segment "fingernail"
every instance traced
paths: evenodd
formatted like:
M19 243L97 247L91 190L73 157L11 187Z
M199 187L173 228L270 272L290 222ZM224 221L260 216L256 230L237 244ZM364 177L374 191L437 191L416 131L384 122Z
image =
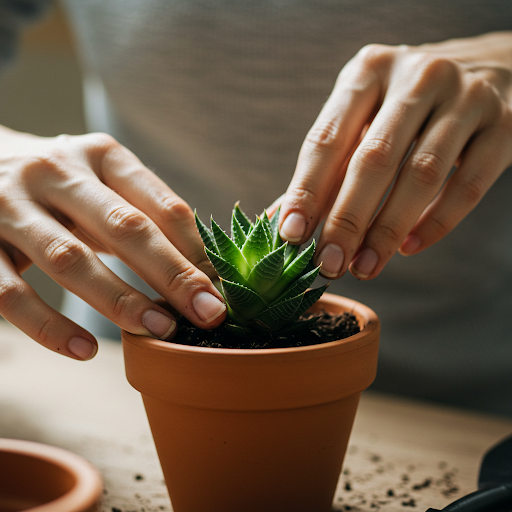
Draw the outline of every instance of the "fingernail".
M226 305L216 297L210 293L206 292L199 292L194 298L192 302L193 307L197 315L206 323L210 323L220 316L226 309Z
M306 229L306 221L303 215L298 213L293 212L287 216L281 227L280 232L283 239L290 242L296 242L300 241L303 237L305 233Z
M405 239L399 249L399 253L404 256L408 256L413 254L421 245L421 239L417 235L409 234Z
M97 346L89 340L82 337L77 336L70 339L68 343L68 348L74 355L83 360L88 360L92 358L96 354L97 350Z
M363 278L367 278L374 270L378 262L378 257L375 251L369 248L365 248L358 254L352 263L352 272L358 277Z
M175 319L155 310L147 310L142 316L142 323L147 330L156 337L162 340L167 340L174 331L176 327L176 323Z
M335 278L340 274L344 259L344 251L337 245L329 243L322 250L317 258L317 262L323 263L319 274L329 278Z

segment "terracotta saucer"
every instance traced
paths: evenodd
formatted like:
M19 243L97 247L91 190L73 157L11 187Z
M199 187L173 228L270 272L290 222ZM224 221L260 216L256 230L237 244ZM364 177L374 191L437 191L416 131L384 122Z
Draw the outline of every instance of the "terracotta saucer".
M0 438L0 512L99 512L103 486L100 474L88 461L73 453L56 447L28 441Z

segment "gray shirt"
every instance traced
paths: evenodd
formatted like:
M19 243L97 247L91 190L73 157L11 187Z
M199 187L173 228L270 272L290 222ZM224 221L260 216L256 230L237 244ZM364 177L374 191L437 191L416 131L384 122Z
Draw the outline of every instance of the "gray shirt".
M418 44L512 28L512 4L505 0L271 0L67 0L68 11L75 27L85 71L85 98L90 129L110 132L135 153L206 219L211 214L227 227L231 207L237 199L248 214L258 213L284 191L293 173L300 145L330 92L340 68L366 43ZM383 324L378 376L374 388L512 415L512 344L509 319L512 308L512 241L511 174L507 171L477 207L453 233L431 248L412 258L394 257L377 279L362 283L348 275L331 285L331 290L366 303L377 312ZM126 268L112 263L124 278L132 280ZM87 321L69 306L66 312L83 322Z

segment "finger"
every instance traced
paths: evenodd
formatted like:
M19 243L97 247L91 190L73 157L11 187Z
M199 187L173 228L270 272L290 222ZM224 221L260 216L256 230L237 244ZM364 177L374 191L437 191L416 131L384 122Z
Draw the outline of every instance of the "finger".
M453 166L480 122L480 114L476 109L458 108L450 102L445 102L432 116L411 153L403 165L399 175L385 203L371 224L350 267L350 271L359 279L369 279L376 276L394 254L423 212L440 190Z
M281 205L284 199L285 195L286 194L283 194L277 198L270 206L265 209L269 218L271 218L277 211Z
M93 358L97 351L97 342L92 335L47 305L21 277L13 262L5 251L0 248L0 315L43 346L53 351L78 360L87 360Z
M437 242L457 226L479 202L506 168L512 164L512 149L510 143L512 135L512 118L506 122L484 131L475 137L461 159L460 166L448 180L440 193L428 207L410 233L405 239L400 248L400 253L407 256L417 253Z
M341 189L325 222L319 242L319 249L316 261L322 263L322 275L331 279L339 277L345 272L382 200L394 179L401 163L408 151L414 139L428 116L432 106L431 102L421 102L388 96L359 144L354 152L347 169Z
M106 267L91 249L79 240L41 208L35 206L25 208L21 214L4 227L4 236L11 245L15 245L46 273L61 285L77 295L121 328L133 333L157 337L161 339L170 339L175 333L176 321L170 314L147 297L127 284ZM24 236L17 240L19 232L23 232Z
M210 329L220 324L224 320L226 308L222 296L214 286L208 276L199 270L178 251L150 218L96 179L87 178L75 182L72 194L61 194L57 188L44 192L54 208L59 207L88 236L117 256L131 268L146 282L195 325L204 329ZM103 292L108 293L108 285Z
M311 236L322 217L326 201L332 193L332 184L338 181L346 162L359 138L361 132L380 101L380 85L374 72L356 65L348 65L341 73L331 95L307 136L300 151L296 169L282 205L280 217L280 233L282 238L292 243L301 243Z
M90 148L87 154L92 154L91 164L103 182L131 204L144 213L152 220L185 258L212 278L217 277L212 265L206 256L203 243L196 228L194 214L189 205L182 199L164 182L144 165L133 153L106 134L89 134L86 145Z

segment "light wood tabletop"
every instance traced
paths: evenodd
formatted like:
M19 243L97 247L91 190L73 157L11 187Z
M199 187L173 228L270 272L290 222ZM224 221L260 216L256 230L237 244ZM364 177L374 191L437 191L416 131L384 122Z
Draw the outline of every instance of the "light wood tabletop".
M94 360L87 362L77 362L44 349L8 323L0 320L0 437L26 439L62 447L85 457L99 469L105 480L103 512L171 512L171 507L140 396L125 380L121 343L109 340L100 340L100 349ZM463 495L475 490L480 461L487 449L504 437L512 434L512 419L499 418L367 392L362 397L333 506L334 511L372 512L377 511L390 512L425 511L430 507L441 508Z

